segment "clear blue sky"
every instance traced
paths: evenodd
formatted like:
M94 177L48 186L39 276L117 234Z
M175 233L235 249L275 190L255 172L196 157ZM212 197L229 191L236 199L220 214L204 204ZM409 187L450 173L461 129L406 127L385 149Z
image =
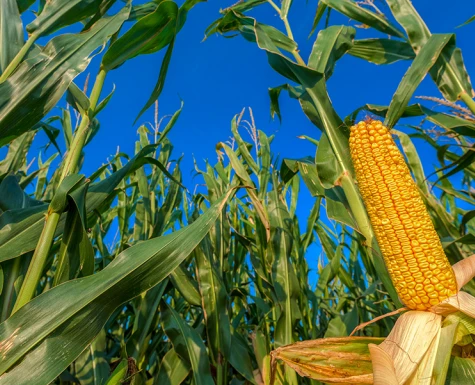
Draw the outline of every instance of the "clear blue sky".
M196 6L189 14L188 19L177 40L164 90L159 100L160 115L171 114L180 107L180 98L186 103L181 116L169 137L175 147L174 153L176 158L183 154L182 169L185 183L191 191L200 180L192 178L193 155L202 167L206 158L213 164L216 158L215 143L229 139L231 118L245 107L253 108L257 127L269 135L276 134L272 149L280 158L289 157L293 158L314 155L314 146L296 137L303 134L318 138L319 132L307 119L296 102L283 94L281 98L282 123L270 120L268 90L287 81L268 66L265 53L239 36L229 40L217 35L203 41L205 28L219 16L219 10L233 4L236 0L211 0ZM160 68L163 51L156 54L136 58L109 74L105 84L103 97L116 85L116 91L109 105L99 116L102 128L87 149L83 172L88 175L100 166L119 146L121 151L133 154L139 124L133 125L134 120L153 88ZM328 84L329 93L337 111L343 117L368 102L387 106L410 62L400 62L387 66L379 66L345 55L338 63L334 73ZM413 3L433 33L446 33L457 32L457 43L461 47L468 72L475 74L475 54L473 47L474 23L458 29L454 29L475 13L475 1L452 0L449 7L446 0L414 0ZM316 35L308 38L316 8L317 0L295 0L290 12L290 22L303 58L308 57ZM283 24L270 5L262 5L249 14L262 22L283 29ZM416 95L441 96L428 76L416 91ZM297 211L303 224L314 200L304 193ZM434 154L424 147L421 153L427 174L436 162ZM332 11L330 25L343 24L356 26L358 24ZM385 37L376 31L357 28L356 38ZM81 87L86 73L96 74L99 60L95 59L77 82ZM153 121L153 107L141 117L140 123ZM384 11L389 11L382 0L375 3Z
M268 88L282 84L287 81L271 69L267 62L266 55L253 44L240 37L229 39L216 35L202 42L205 28L219 16L219 10L235 2L211 0L206 3L198 4L189 14L188 20L178 38L164 90L159 101L160 115L170 114L180 107L180 97L185 104L181 117L169 137L175 146L175 156L185 154L182 167L186 184L191 188L194 183L187 171L193 169L192 154L200 162L204 159L216 160L214 148L217 142L226 140L230 134L230 119L245 107L252 107L258 128L267 133L276 135L272 149L282 157L299 157L313 154L314 146L296 137L303 134L316 137L320 133L305 117L296 101L288 98L284 93L281 98L282 123L270 120ZM116 91L108 107L100 114L101 130L88 147L84 170L86 174L96 169L108 155L115 153L118 145L123 152L133 153L137 126L132 122L147 99L156 81L163 53L138 57L109 74L104 89L104 96L116 84ZM365 103L388 104L410 62L400 62L387 66L377 66L346 55L338 63L328 86L330 96L339 114L344 116ZM445 0L415 0L414 4L433 33L453 32L455 27L475 13L475 3L463 0L453 0L448 8ZM317 2L313 0L295 0L290 13L290 21L303 58L308 57L316 35L308 39ZM457 30L457 44L462 48L466 66L470 74L475 72L475 53L472 48L475 23ZM250 14L262 21L282 29L282 22L270 6L263 5ZM418 89L416 95L441 96L428 76ZM332 24L358 24L333 12L330 20ZM357 38L383 36L374 31L357 28ZM153 121L153 107L143 115L140 122ZM97 59L86 72L96 73ZM430 157L423 162L430 165Z

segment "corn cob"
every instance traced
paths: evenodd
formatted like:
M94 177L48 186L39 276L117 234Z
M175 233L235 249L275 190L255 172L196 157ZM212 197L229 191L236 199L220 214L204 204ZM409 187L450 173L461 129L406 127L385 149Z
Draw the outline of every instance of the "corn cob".
M410 309L426 310L457 293L457 285L452 268L447 258L418 189L405 162L403 155L398 149L389 130L376 120L367 120L352 126L349 143L357 181L375 234L387 267L396 290L403 303Z

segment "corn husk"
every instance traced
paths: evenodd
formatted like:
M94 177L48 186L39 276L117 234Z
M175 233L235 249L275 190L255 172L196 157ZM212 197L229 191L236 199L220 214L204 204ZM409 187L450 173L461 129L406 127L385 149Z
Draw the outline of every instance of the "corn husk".
M408 311L400 316L388 337L381 343L371 341L376 339L360 337L332 338L301 342L280 348L272 352L273 360L279 359L295 370L298 374L330 384L416 385L444 385L452 354L475 346L475 298L466 292L459 292L426 311ZM475 276L475 255L456 264L453 268L459 290ZM475 366L475 359L460 356L455 359L460 367Z
M272 352L274 367L276 360L282 360L300 375L324 382L334 384L373 384L371 359L368 344L379 344L383 342L383 338L356 337L344 337L342 338L326 338L317 340L300 342L279 348Z

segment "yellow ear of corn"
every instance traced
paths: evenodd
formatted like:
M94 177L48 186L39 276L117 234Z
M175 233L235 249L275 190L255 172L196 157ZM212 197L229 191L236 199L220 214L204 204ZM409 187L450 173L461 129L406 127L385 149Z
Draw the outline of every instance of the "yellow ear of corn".
M457 293L457 285L452 268L445 254L438 236L435 230L418 189L405 162L403 155L398 149L389 131L380 121L368 120L351 127L350 142L350 149L358 184L378 242L392 280L399 295L406 306L412 309L425 310Z

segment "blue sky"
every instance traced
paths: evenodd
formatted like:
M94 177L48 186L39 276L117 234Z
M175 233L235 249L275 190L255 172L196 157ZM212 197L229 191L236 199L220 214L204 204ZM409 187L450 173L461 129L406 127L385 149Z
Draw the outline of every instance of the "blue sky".
M178 38L164 90L159 101L160 116L170 114L179 108L181 99L185 104L181 117L169 137L175 147L175 156L185 155L182 165L186 185L190 187L195 183L188 172L193 170L192 155L200 164L204 159L215 160L215 144L229 138L231 118L245 107L252 107L257 127L269 135L276 134L272 149L282 157L300 157L314 154L314 146L296 137L303 134L318 138L319 132L307 119L296 102L283 94L281 98L282 123L270 119L268 88L285 83L285 79L271 69L267 62L266 55L253 44L240 37L226 39L216 34L203 42L205 28L219 16L219 10L235 1L211 1L199 4L189 13L188 20ZM163 52L135 58L108 75L104 89L104 97L116 84L116 91L109 105L99 116L101 130L87 149L84 173L92 172L119 146L122 152L133 153L137 125L153 120L153 108L143 115L138 124L133 124L135 117L147 99L155 83L160 67ZM329 94L339 114L345 116L365 103L388 104L410 62L400 62L387 66L379 66L345 55L337 64L334 74L328 83ZM451 1L452 7L444 7L447 2L440 0L415 0L414 4L433 33L452 33L455 27L475 13L475 3L459 0ZM317 2L296 0L290 12L290 21L303 58L308 57L316 35L308 38ZM475 23L457 30L457 43L462 48L467 70L475 69L475 54L471 48ZM251 13L260 21L283 29L282 22L271 7L264 4ZM416 95L441 96L428 76L416 91ZM330 19L331 24L359 24L333 12ZM357 38L383 36L374 31L357 28ZM98 64L96 59L87 71L94 75ZM432 159L426 156L423 164L431 165Z
M282 123L270 119L268 89L287 82L269 67L265 53L239 36L228 40L216 34L203 41L205 28L219 16L219 10L233 4L236 0L210 0L198 5L190 11L187 21L177 40L164 90L159 101L159 116L171 114L178 109L182 99L185 104L181 116L169 137L175 147L174 151L175 159L184 154L182 169L185 185L192 191L201 180L193 177L193 156L202 167L206 158L212 163L216 160L215 145L229 138L231 118L247 106L253 109L257 128L276 137L271 148L281 158L296 158L315 154L314 145L297 138L300 134L319 138L319 131L308 121L296 101L283 94L281 98ZM82 172L88 175L98 168L119 147L122 152L133 154L137 128L142 123L153 121L153 108L144 114L137 125L133 125L134 120L153 88L157 78L164 52L137 57L110 73L106 79L103 96L109 93L115 83L116 91L108 106L99 116L101 130L86 149L86 158ZM338 63L328 86L330 96L338 113L343 117L366 103L388 105L410 62L400 62L387 66L379 66L345 55ZM433 33L446 33L457 32L457 44L461 47L468 72L475 73L475 53L472 48L475 23L458 29L454 29L475 13L475 2L463 0L451 0L449 8L446 0L414 0L413 3ZM303 58L307 59L317 34L308 38L317 5L317 0L295 0L290 12L289 19ZM282 22L270 5L264 4L249 14L262 22L283 30ZM441 95L428 76L414 94L440 97ZM297 212L304 224L314 199L304 192ZM429 148L422 146L420 152L427 174L437 160ZM342 24L355 26L359 24L332 11L330 25ZM96 57L87 70L76 81L81 87L87 72L93 78L97 72L99 61ZM376 31L357 28L356 38L386 37ZM378 6L389 15L385 2L376 0ZM31 20L31 14L24 17Z
M180 98L185 104L182 115L169 137L175 146L175 155L185 154L183 169L186 179L187 169L192 169L192 153L199 162L206 158L215 159L215 143L228 139L230 132L230 119L245 107L251 107L259 129L276 136L273 146L274 151L284 157L298 157L313 154L313 146L297 138L298 135L318 136L319 132L305 117L296 101L281 96L282 123L270 120L268 88L282 84L286 80L269 67L265 54L252 44L239 37L228 39L215 35L202 42L205 28L218 17L220 8L235 2L210 0L206 3L199 4L192 10L176 44L164 90L159 101L160 115L170 114L180 107ZM108 107L100 114L101 130L92 143L88 147L84 171L92 171L102 163L107 155L114 153L118 145L123 152L133 153L136 130L139 124L153 120L153 108L143 115L138 124L132 125L138 112L147 99L155 83L160 67L163 52L134 58L107 76L103 97L116 85L116 91ZM365 103L388 104L410 62L400 62L387 66L376 66L347 55L338 62L333 76L328 83L329 94L338 112L344 116ZM445 0L416 1L413 2L433 33L453 32L455 27L475 13L475 3L458 0L445 12L440 12ZM308 39L317 1L295 1L290 13L290 21L303 58L308 57L316 35ZM461 46L468 71L475 67L475 53L470 51L475 23L457 30L457 43ZM262 5L251 14L262 22L271 24L282 30L282 22L270 6ZM415 95L441 96L428 76L417 91ZM333 12L330 20L332 24L357 24ZM357 38L383 36L375 32L357 28ZM98 64L96 59L85 72L94 76Z

